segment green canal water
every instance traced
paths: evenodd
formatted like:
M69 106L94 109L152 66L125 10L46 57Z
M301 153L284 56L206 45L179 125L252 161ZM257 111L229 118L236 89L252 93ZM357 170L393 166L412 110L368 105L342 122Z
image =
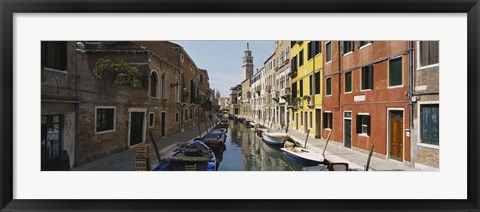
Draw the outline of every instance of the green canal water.
M226 145L226 149L223 153L217 160L220 160L218 171L287 171L302 170L303 166L289 159L283 155L279 147L271 146L264 143L260 137L256 135L253 128L248 128L241 123L237 123L231 120L229 122L229 129L227 133Z

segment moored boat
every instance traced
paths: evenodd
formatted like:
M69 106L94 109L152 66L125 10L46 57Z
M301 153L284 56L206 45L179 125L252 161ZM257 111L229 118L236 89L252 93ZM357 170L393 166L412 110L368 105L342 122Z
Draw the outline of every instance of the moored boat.
M216 171L216 158L214 153L209 147L199 140L195 140L194 142L182 148L174 153L169 157L158 165L153 171Z
M202 137L201 141L205 144L211 149L215 152L217 153L221 151L223 151L225 143L226 137L224 130L220 129L214 129Z
M282 151L285 156L301 164L308 166L314 166L323 163L325 159L324 158L321 154L312 150L303 148L301 147L294 147L290 148L281 148Z
M271 144L269 145L283 146L284 142L288 140L289 139L289 135L287 133L279 132L268 132L268 131L262 133L262 140L266 143Z

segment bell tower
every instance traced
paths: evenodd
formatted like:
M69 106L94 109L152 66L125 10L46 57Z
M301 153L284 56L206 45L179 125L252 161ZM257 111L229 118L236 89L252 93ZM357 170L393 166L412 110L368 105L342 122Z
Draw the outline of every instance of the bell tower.
M253 75L253 71L254 67L252 53L250 49L249 48L249 43L247 43L247 48L244 52L243 61L243 66L242 64L243 70L243 80L245 80L251 78Z

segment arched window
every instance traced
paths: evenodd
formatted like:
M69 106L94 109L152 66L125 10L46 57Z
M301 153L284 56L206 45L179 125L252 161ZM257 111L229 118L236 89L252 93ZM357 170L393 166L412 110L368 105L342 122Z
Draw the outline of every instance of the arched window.
M151 74L150 79L150 96L153 97L157 97L158 85L158 77L155 71L154 70Z
M161 95L162 99L165 99L166 97L166 84L165 73L162 74L161 83L162 87L161 88L162 90Z
M200 74L200 83L203 83L203 74Z

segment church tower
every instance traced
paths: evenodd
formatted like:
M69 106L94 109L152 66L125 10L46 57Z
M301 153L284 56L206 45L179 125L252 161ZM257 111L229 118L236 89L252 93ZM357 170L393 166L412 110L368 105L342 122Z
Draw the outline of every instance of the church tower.
M247 42L247 48L244 52L243 63L242 68L243 66L243 80L245 80L251 78L253 75L253 71L254 67L252 53L250 49L249 50L249 45Z

